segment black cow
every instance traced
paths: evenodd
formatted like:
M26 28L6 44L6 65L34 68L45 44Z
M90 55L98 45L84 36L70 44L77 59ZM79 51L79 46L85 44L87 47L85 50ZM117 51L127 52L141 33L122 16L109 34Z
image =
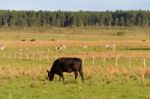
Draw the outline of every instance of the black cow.
M82 81L84 81L83 73L82 64L82 60L79 58L74 58L66 57L62 57L57 59L56 59L53 64L50 71L47 70L49 80L52 81L54 78L54 74L55 74L59 75L59 79L60 81L62 77L63 81L64 81L63 71L64 72L68 72L69 73L74 72L75 76L75 80L76 79L78 75L78 71L81 77Z

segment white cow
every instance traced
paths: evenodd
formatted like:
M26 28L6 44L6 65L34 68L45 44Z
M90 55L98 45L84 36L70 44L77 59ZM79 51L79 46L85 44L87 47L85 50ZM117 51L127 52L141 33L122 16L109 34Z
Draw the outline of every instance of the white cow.
M5 45L0 45L0 50L3 50L7 47Z
M109 45L111 44L107 44L106 46L105 44L105 48L108 49L112 49L114 51L116 49L116 45L115 44Z
M64 45L61 45L57 47L55 47L55 50L61 50L66 48L67 47L63 44Z

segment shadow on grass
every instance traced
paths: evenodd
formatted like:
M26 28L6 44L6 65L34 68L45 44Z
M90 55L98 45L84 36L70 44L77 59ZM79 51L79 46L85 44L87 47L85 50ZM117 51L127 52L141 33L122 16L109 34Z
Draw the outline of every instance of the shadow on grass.
M77 80L68 80L61 83L65 84L78 84L80 82Z

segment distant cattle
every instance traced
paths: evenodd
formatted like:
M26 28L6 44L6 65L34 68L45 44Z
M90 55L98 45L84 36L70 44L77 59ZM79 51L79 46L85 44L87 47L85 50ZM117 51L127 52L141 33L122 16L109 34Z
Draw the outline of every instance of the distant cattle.
M57 59L56 59L53 64L50 70L51 71L47 70L49 80L52 81L54 79L54 75L56 74L59 75L59 79L60 81L62 77L63 82L64 80L63 72L67 72L69 73L74 72L75 76L75 79L77 79L78 75L78 71L81 77L82 81L84 81L83 72L82 64L82 60L79 58L62 57Z
M63 44L64 45L61 45L57 47L55 47L55 50L61 50L66 48L67 47Z
M105 48L108 49L112 49L114 51L116 49L116 45L114 44L110 45L109 44L105 45Z
M5 45L0 45L0 50L3 50L7 47Z
M86 49L89 47L86 45L85 45L81 48Z

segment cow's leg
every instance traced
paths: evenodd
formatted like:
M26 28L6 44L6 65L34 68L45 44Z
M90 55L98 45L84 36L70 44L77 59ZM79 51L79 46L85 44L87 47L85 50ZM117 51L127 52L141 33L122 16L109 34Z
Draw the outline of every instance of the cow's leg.
M64 78L63 73L64 72L60 71L56 74L59 76L59 80L60 82L62 78L64 82Z
M64 80L65 80L62 72L61 71L59 79L60 78L62 78L64 82Z
M59 81L61 81L61 76L59 74Z
M76 80L78 76L78 72L76 71L74 71L75 77Z
M83 72L81 68L79 71L79 73L81 77L82 81L84 81Z

